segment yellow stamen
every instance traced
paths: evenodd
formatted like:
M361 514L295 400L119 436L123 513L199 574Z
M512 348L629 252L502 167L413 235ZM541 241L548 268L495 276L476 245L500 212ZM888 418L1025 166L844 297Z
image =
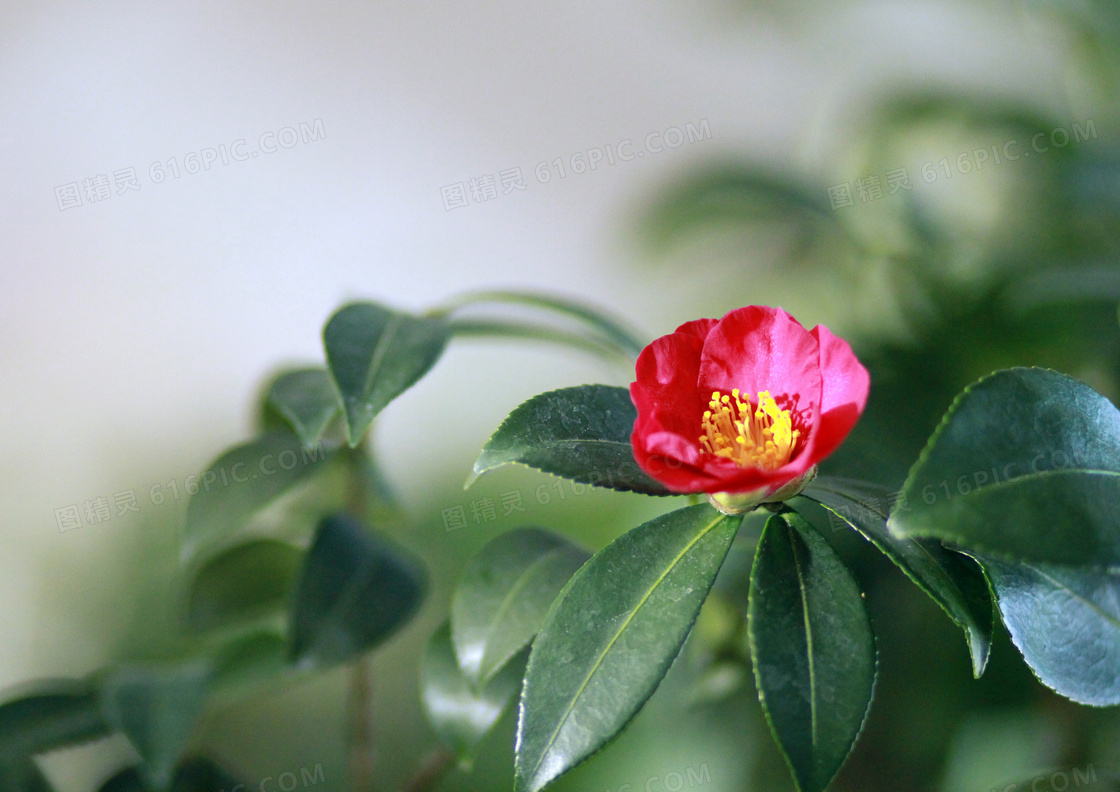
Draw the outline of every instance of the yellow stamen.
M758 392L757 407L752 407L751 401L744 402L740 400L738 389L733 389L730 397L715 390L702 420L701 449L706 453L730 459L740 467L754 467L771 470L781 467L790 460L800 432L792 429L792 418L790 410L781 410L769 391Z

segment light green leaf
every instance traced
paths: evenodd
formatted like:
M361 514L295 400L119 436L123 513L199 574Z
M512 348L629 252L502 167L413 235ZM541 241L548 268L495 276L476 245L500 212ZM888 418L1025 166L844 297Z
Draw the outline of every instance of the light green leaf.
M996 593L1001 614L1013 641L1030 667L1042 682L1064 696L1080 703L1103 707L1120 704L1120 571L1059 566L1024 562L1017 563L981 558Z
M532 647L521 698L515 769L516 792L536 792L607 744L628 724L660 683L687 636L725 558L742 519L725 516L703 503L666 514L629 531L596 554L575 574L549 612Z
M501 535L482 548L472 560L454 594L451 609L452 638L462 673L476 689L485 687L493 676L536 634L549 608L565 584L591 555L561 536L538 528L521 528Z
M337 310L324 328L324 344L331 374L342 398L350 446L356 446L377 414L393 400L417 382L439 359L449 338L448 322L438 317L418 317L394 311L373 303L351 303Z
M421 664L421 678L422 700L426 716L440 740L454 752L461 765L467 768L471 767L475 750L512 702L521 685L527 653L522 651L517 660L507 663L496 676L479 692L466 680L459 668L451 641L449 622L444 622L428 643Z
M14 760L108 736L109 729L100 712L95 689L85 680L41 680L20 695L0 705L0 761Z
M201 475L188 477L188 484L197 488L188 505L186 526L182 554L185 559L193 558L201 549L221 544L243 527L253 514L317 472L325 469L334 452L326 450L322 445L304 446L295 435L287 432L270 432L251 441L234 447L212 462Z
M325 518L321 523L313 544L306 556L297 586L292 613L292 656L300 667L328 666L358 657L384 641L414 615L425 595L426 575L421 564L404 551L376 535L360 521L344 513Z
M274 679L291 671L288 643L280 631L265 628L250 633L228 644L216 655L212 688L215 692L237 696L264 686Z
M447 315L458 310L484 304L503 303L527 306L573 318L587 326L617 351L634 359L646 345L620 322L601 311L582 302L556 297L550 294L527 292L492 291L466 294L446 304L437 311L436 315Z
M305 445L311 445L319 439L331 420L341 409L341 403L330 375L325 368L315 367L284 372L274 380L268 391L268 402L285 417Z
M586 385L547 392L534 397L516 408L505 420L486 444L473 467L473 475L468 484L483 473L506 464L519 463L549 473L592 485L653 495L672 495L670 491L639 468L635 460L630 440L637 414L627 389L601 385Z
M876 673L876 654L871 626L859 586L828 543L796 514L788 512L769 518L758 546L752 575L748 613L748 631L756 683L767 719L801 792L822 792L830 783L853 748L871 703Z
M804 498L794 498L787 504L823 531L826 524L840 521L852 527L881 551L944 610L947 615L963 630L970 652L974 675L978 679L984 671L989 655L995 618L993 601L982 571L972 558L945 548L937 540L896 537L888 531L886 525L889 491L868 484L853 492L837 482L821 477L803 492ZM805 504L806 499L820 503L828 515Z
M99 690L100 702L106 721L128 738L142 759L140 771L146 783L158 790L167 790L171 785L174 769L178 763L205 702L213 672L209 659L192 659L174 665L162 666L122 666L113 668L102 678Z
M1072 565L1120 565L1120 421L1120 413L1107 399L1078 381L1049 370L1018 368L998 372L966 389L953 404L908 477L900 504L891 516L888 526L898 536L932 536L982 555Z

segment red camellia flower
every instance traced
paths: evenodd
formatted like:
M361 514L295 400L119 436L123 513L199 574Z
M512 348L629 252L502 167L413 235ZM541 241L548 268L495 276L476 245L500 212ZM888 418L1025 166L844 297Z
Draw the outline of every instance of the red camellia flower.
M749 306L732 311L722 318L691 321L648 345L639 356L630 393L638 414L631 440L637 462L650 475L677 493L709 493L715 505L742 512L759 503L792 497L814 477L817 464L835 450L854 426L866 405L870 377L846 343L820 324L809 331L780 308Z

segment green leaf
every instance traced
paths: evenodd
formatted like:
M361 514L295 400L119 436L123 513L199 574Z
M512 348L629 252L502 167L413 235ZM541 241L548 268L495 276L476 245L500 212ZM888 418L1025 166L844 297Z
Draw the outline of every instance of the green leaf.
M193 558L200 549L221 543L242 527L254 513L317 472L325 469L333 454L321 445L304 446L295 435L287 432L270 432L251 441L234 447L212 462L203 474L188 478L188 483L198 489L188 504L185 534L182 554L185 559Z
M12 760L109 736L109 727L101 715L95 690L87 681L71 680L37 681L29 691L0 705L0 761Z
M322 521L304 563L296 590L291 629L293 659L302 667L332 665L360 656L385 640L415 614L425 595L426 577L423 566L402 550L376 535L361 522L347 514L337 514Z
M989 655L995 618L993 601L983 572L972 558L945 548L937 540L896 537L886 528L887 510L890 494L887 489L863 484L863 491L844 491L842 485L821 477L802 493L806 498L792 498L788 505L823 531L825 524L842 521L851 526L881 551L944 610L951 620L963 630L970 652L974 675L978 679L984 671ZM824 521L820 512L805 504L806 499L819 503L829 513Z
M115 773L99 787L99 792L149 792L149 788L145 783L138 766L129 766Z
M635 461L630 440L637 414L626 388L597 385L586 385L547 392L534 397L516 408L505 420L486 444L473 467L473 475L468 484L485 472L509 463L519 463L549 473L592 485L653 495L672 495L669 490L643 472Z
M1033 671L1042 682L1064 696L1080 703L1101 706L1120 704L1120 571L1088 568L1077 568L1025 562L1013 563L982 557L981 562L988 574L996 593L1001 613L1012 639Z
M982 555L1075 565L1120 565L1120 459L1120 413L1108 400L1080 382L1050 370L1018 368L998 372L966 389L953 404L908 477L899 506L890 517L889 527L898 536L932 536Z
M241 782L213 761L204 757L192 757L185 760L176 770L170 792L224 792L246 787ZM140 766L133 766L122 769L109 778L100 788L99 792L149 792L150 787L145 783Z
M516 792L535 792L607 744L627 725L658 686L684 642L726 556L741 521L701 504L666 514L629 531L593 556L573 577L550 610L532 647L521 699L515 768Z
M505 319L452 318L448 320L448 332L456 338L497 338L542 341L570 347L591 353L601 357L619 359L632 362L632 357L619 349L613 344L603 339L566 330L527 322Z
M337 310L324 328L324 344L331 374L342 398L350 446L356 446L377 414L422 377L439 359L449 338L447 323L440 317L418 317L394 311L373 303L351 303Z
M429 641L421 662L421 678L422 700L426 716L440 740L454 752L461 765L468 769L473 761L474 751L501 717L519 690L524 671L526 653L522 653L517 662L510 662L478 693L459 670L451 640L449 623L445 621Z
M260 539L239 545L209 560L195 576L187 603L186 622L193 631L201 632L261 617L284 607L297 571L302 561L303 553L291 545L276 540Z
M858 585L830 545L799 516L788 512L769 518L758 546L752 575L748 613L748 631L757 688L767 719L801 792L819 792L828 786L850 753L862 727L871 702L876 674L876 653L870 621Z
M294 370L283 373L274 380L268 391L268 401L290 424L304 444L311 445L319 439L331 420L341 409L341 403L330 375L325 368L317 367Z
M262 686L271 680L289 671L289 648L284 636L277 630L263 629L248 634L228 644L215 656L215 670L211 686L215 692L228 693L235 696Z
M541 309L573 318L588 326L619 352L635 359L646 345L617 320L598 310L581 302L556 297L548 294L524 292L492 291L466 294L448 303L438 311L438 315L446 315L460 309L490 303L505 303L518 304Z
M238 786L244 786L237 778L219 763L205 756L193 756L184 760L176 770L174 784L172 788L173 792L236 792Z
M53 792L53 788L34 760L28 755L18 757L0 757L0 790L7 792Z
M485 687L496 673L535 636L550 606L575 571L590 557L589 553L556 534L537 528L522 528L501 535L482 548L472 560L454 594L451 609L452 638L462 673L476 688Z
M101 707L107 721L128 738L142 759L141 773L146 783L158 790L167 790L171 784L173 771L193 730L210 685L213 669L209 660L193 659L173 665L157 667L139 666L123 666L112 669L102 679L99 691Z

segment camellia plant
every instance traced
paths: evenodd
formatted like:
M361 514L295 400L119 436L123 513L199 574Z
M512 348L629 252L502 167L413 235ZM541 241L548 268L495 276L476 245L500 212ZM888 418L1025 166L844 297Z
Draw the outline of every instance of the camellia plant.
M816 792L829 786L855 745L871 704L877 673L876 645L860 585L828 538L838 524L853 530L884 553L964 631L977 678L987 665L997 605L1012 638L1039 679L1066 697L1094 706L1120 703L1120 582L1114 572L1120 540L1120 413L1103 397L1067 376L1043 369L1002 370L970 387L955 401L899 492L847 478L816 477L817 465L840 445L864 409L871 383L848 344L820 326L808 331L781 309L751 306L715 319L691 321L642 349L630 390L592 384L545 393L516 408L485 445L474 467L475 475L515 462L581 483L656 496L705 494L708 500L671 511L625 533L582 564L561 587L561 582L580 561L578 548L532 529L501 536L481 552L459 586L449 628L436 637L428 653L458 662L466 685L478 694L513 696L516 685L502 681L503 667L521 677L519 650L529 647L521 688L515 763L515 792L536 792L608 744L642 708L677 657L749 512L769 513L757 544L745 594L751 665L763 710L799 790Z
M833 542L837 531L852 531L878 548L962 628L977 678L987 665L997 611L1028 664L1043 682L1073 701L1100 706L1120 703L1120 522L1120 412L1088 386L1048 369L1001 370L969 387L955 400L899 491L817 472L858 423L874 384L848 344L820 326L807 330L781 309L752 306L686 324L646 346L610 317L579 303L541 295L498 292L465 296L418 316L366 301L342 306L324 327L325 364L283 371L268 385L257 436L226 451L188 485L191 496L179 549L183 566L177 640L79 679L36 681L0 706L0 789L50 791L34 756L117 733L126 736L140 760L103 781L101 792L216 792L244 784L221 758L193 751L192 736L207 709L344 664L351 666L358 723L368 702L365 660L415 615L428 587L423 562L386 535L403 518L377 463L368 432L379 412L428 373L456 337L494 336L558 342L636 364L632 386L583 385L543 393L515 408L483 447L469 480L513 462L582 484L660 498L673 506L592 554L560 533L528 526L502 533L471 559L419 664L424 709L438 738L466 771L481 742L516 698L519 702L514 765L514 792L537 792L610 743L643 708L683 648L735 544L754 543L750 575L722 580L739 590L758 698L799 791L827 789L856 744L871 704L877 673L876 643L859 580ZM351 747L351 787L368 789L373 773L359 733ZM410 789L428 788L447 764L424 769ZM500 303L520 306L530 318L514 319L492 309Z

